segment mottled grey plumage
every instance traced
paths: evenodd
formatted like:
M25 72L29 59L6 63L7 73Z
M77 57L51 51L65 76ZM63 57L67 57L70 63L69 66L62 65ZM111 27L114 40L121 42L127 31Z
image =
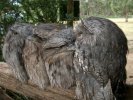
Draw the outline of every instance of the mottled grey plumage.
M25 40L28 36L32 34L32 27L34 27L30 24L22 23L17 23L15 24L11 27L10 28L6 36L3 48L3 56L6 61L10 66L13 72L17 79L18 79L22 82L27 82L28 78L27 73L26 73L22 57L23 48L24 46Z
M11 67L15 75L20 81L24 82L28 82L34 85L36 85L43 89L50 85L53 87L66 88L66 89L70 88L76 84L76 89L75 91L77 99L82 100L115 100L113 93L117 97L120 88L125 85L126 77L126 72L125 68L126 62L126 56L128 49L127 44L127 40L124 34L118 26L112 22L106 19L94 17L90 17L81 21L81 23L76 26L74 30L70 29L65 29L65 27L57 24L41 24L34 26L30 24L22 23L17 23L12 26L7 33L3 49L3 55L6 61Z
M107 79L108 80L105 85L100 85L102 84L98 81L96 80L98 79L89 73L89 74L84 73L80 73L77 75L76 82L76 91L75 89L76 96L78 100L115 100L115 96L114 98L113 94L110 81L111 80Z
M73 66L73 57L74 51L70 49L73 45L73 41L75 40L75 37L73 33L72 29L62 29L62 26L61 29L55 27L57 27L59 26L57 25L54 26L54 24L52 25L52 29L50 29L44 25L43 24L43 29L39 28L39 25L37 28L42 30L42 31L41 34L35 33L34 32L34 36L35 34L40 37L41 37L43 41L42 42L42 48L43 50L42 55L43 55L42 57L45 64L46 69L49 79L50 83L52 87L69 88L74 85L75 81L74 80L74 76L75 72ZM43 32L45 33L42 34L42 32ZM48 26L48 24L45 25ZM50 23L50 25L49 28L51 25Z
M49 77L48 76L45 65L45 60L43 59L46 59L47 55L45 52L45 50L43 48L43 44L45 44L51 35L54 31L54 30L58 30L58 31L62 29L58 24L39 24L35 26L34 27L32 30L33 34L29 36L26 40L25 45L23 49L23 54L24 64L29 77L30 78L29 83L35 85L39 86L41 89L45 89L48 85L50 85ZM50 51L49 53L51 53Z
M52 87L57 87L68 88L72 86L75 83L74 78L74 74L73 61L73 57L74 51L70 48L72 48L74 43L75 37L73 33L72 29L64 29L66 28L57 24L40 24L36 26L30 25L32 24L20 23L15 23L9 30L6 37L3 49L3 55L6 61L11 67L14 73L14 74L17 78L18 79L23 82L27 81L31 84L36 85L43 89L47 87L50 83Z
M44 62L43 61L42 50L41 43L37 43L32 41L28 39L25 41L25 45L23 49L23 55L22 53L23 57L24 63L26 71L28 74L29 78L29 82L30 84L39 86L39 88L44 89L49 85L49 81L45 66Z
M90 74L95 76L97 81L104 81L104 87L107 83L108 79L110 79L112 88L115 95L117 95L118 91L117 88L118 90L121 86L119 85L125 84L126 78L126 72L125 68L126 62L126 56L128 49L127 44L127 40L124 34L118 26L112 22L106 19L95 17L89 17L89 18L82 20L80 24L76 26L75 30L74 30L77 37L76 40L75 44L76 46L75 59L74 64L77 72L80 73L86 73L87 75L91 75ZM100 74L97 74L97 71L100 69L102 73L100 79ZM79 62L80 63L75 63L75 62ZM85 94L84 92L81 94ZM94 84L96 84L95 81ZM88 99L91 100L93 99Z
M26 55L24 59L26 63L25 64L31 67L30 69L28 68L26 68L28 72L30 72L29 76L31 76L34 81L34 82L38 82L39 86L43 87L45 86L41 83L40 83L41 81L45 82L45 84L49 81L52 87L56 87L67 88L71 87L75 82L74 81L74 76L73 59L73 55L74 51L67 49L71 48L72 43L74 40L75 38L72 29L65 29L57 24L39 24L41 25L37 25L33 30L33 35L27 38L32 42L26 42L31 44L24 46L28 49L24 49L24 55ZM40 67L35 67L35 65L37 64L32 64L33 62L38 64L36 65ZM31 49L33 50L28 50L29 47L33 48ZM36 74L35 73L36 71L40 72ZM41 78L44 74L44 78L43 79ZM35 70L32 70L32 65L34 69ZM43 70L41 67L41 66L44 68ZM49 84L45 85L46 87ZM40 68L42 69L37 69ZM31 45L33 46L30 46ZM32 60L29 60L30 59ZM32 62L29 62L30 61ZM46 77L47 76L49 77ZM42 79L39 79L40 78Z

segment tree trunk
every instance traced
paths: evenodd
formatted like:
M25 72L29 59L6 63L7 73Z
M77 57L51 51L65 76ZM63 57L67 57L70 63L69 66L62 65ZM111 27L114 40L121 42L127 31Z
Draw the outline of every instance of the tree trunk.
M128 14L126 14L125 17L125 22L128 22Z
M128 22L128 8L126 6L125 11L125 22Z
M68 0L67 3L67 16L68 20L67 18L68 22L67 20L67 26L69 27L73 27L73 4L74 6L73 0Z

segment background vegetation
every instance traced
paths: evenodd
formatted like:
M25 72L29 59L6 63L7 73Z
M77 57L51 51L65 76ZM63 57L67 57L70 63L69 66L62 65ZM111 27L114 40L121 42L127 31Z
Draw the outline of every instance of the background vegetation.
M80 17L94 16L109 17L122 17L126 18L126 21L129 21L127 20L129 16L130 17L133 17L133 0L80 0L80 5L81 3L80 7L81 11L80 12Z

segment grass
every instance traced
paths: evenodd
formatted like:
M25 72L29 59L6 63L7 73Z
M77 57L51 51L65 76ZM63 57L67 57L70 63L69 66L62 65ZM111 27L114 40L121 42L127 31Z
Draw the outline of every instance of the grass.
M124 32L128 40L133 40L133 18L129 18L129 21L127 22L126 23L124 18L109 18L109 19L117 24Z

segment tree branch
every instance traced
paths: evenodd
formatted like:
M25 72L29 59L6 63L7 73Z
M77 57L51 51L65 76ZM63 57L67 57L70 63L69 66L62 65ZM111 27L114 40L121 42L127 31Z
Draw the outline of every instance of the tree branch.
M49 87L45 90L42 90L37 87L38 86L33 86L28 83L29 84L23 84L18 80L14 77L11 71L9 66L6 63L2 62L0 64L0 86L2 86L8 89L21 94L25 95L38 100L73 100L74 98L74 90L65 90L57 88L53 88Z

